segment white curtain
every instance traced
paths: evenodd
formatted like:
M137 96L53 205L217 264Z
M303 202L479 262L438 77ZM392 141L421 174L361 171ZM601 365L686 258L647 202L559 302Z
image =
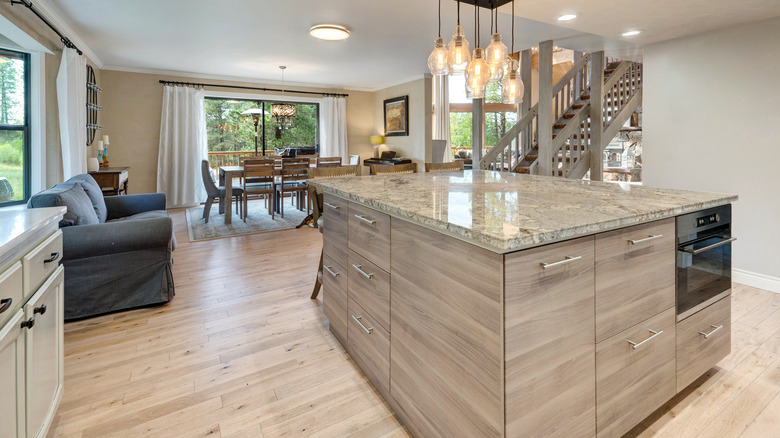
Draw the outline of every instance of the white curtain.
M321 104L321 124L322 140L320 152L320 156L328 157L341 156L344 163L348 163L348 148L346 118L346 99L342 97L325 97Z
M202 159L206 159L208 155L206 135L205 102L203 90L182 86L164 86L157 176L157 191L166 193L168 207L184 207L197 205L205 200L206 196L200 169Z
M60 66L56 81L57 98L59 117L59 129L62 154L63 176L65 181L73 176L87 172L87 147L86 126L87 122L86 107L86 58L78 54L76 50L64 47Z
M445 140L446 144L444 156L442 157L442 162L449 162L453 161L450 133L449 102L448 79L448 75L438 75L433 77L433 101L434 105L433 122L433 139L438 140Z

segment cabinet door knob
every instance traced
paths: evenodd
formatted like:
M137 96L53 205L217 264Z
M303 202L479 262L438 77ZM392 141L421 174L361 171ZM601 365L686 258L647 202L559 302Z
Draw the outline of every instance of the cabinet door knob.
M34 307L33 312L35 314L40 314L42 315L46 313L47 308L46 304L44 304L39 307Z
M42 262L46 263L50 263L55 261L59 259L60 255L60 253L58 252L53 252L55 253L51 253L51 257L48 259L46 259Z
M0 307L0 313L4 313L6 311L11 307L13 300L12 298L8 298L0 300L0 305L3 307Z
M25 328L30 329L34 327L35 323L35 319L36 318L32 317L27 320L22 322L21 324L21 328L23 329Z

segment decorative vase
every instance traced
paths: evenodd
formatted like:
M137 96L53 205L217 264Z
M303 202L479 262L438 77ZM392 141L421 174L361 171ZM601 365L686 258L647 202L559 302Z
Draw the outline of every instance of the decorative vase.
M109 161L107 147L105 147L103 151L102 160L103 158L103 165L104 167L108 167L109 165Z
M93 157L88 159L88 171L90 172L94 172L99 170L100 165L98 161L98 158Z

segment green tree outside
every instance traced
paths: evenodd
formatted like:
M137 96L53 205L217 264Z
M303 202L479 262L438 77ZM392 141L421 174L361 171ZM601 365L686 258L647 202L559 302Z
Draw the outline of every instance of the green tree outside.
M0 54L0 125L20 125L24 123L24 61L19 58ZM17 201L23 199L24 193L24 173L23 169L24 145L23 132L18 130L0 130L0 178L9 182L14 194L9 198L5 181L0 181L0 202Z

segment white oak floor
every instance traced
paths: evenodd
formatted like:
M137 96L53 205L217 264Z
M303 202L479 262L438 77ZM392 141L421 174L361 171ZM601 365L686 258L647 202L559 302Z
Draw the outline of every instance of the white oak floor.
M309 300L321 247L321 236L316 230L307 228L189 244L183 210L172 212L179 246L174 254L175 300L164 306L121 313L65 325L65 392L48 437L89 438L120 437L402 437L409 436L328 330L319 301ZM733 292L733 352L727 359L629 434L629 436L694 437L780 437L780 295L736 285Z

